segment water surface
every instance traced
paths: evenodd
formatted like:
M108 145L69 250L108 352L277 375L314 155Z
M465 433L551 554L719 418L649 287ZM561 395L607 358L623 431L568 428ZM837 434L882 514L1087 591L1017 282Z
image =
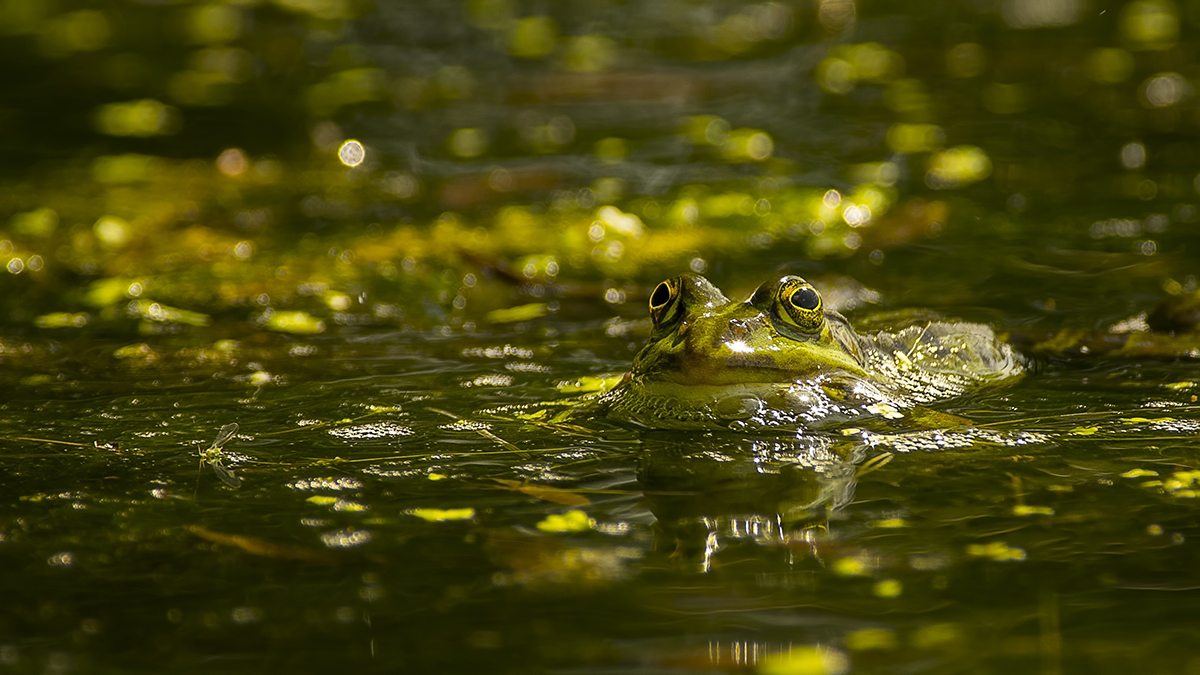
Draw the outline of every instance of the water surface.
M0 3L0 66L12 95L0 108L0 498L0 664L16 672L222 671L657 672L1200 672L1196 574L1200 353L1186 328L1160 353L1140 356L1068 353L1044 359L1020 383L940 403L870 429L673 431L634 428L601 418L551 425L521 417L513 406L568 399L560 384L624 370L649 333L644 302L655 282L687 270L702 272L734 298L781 271L809 277L857 323L886 328L880 313L920 310L989 324L1026 347L1058 334L1116 339L1111 329L1196 288L1196 7L1168 2L955 2L907 7L867 2L530 5L509 2L84 4Z

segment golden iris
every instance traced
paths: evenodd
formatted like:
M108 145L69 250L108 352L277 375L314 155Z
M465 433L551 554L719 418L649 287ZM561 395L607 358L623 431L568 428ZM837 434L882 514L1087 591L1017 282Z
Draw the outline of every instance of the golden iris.
M794 277L785 280L779 285L776 297L777 306L783 308L777 314L788 323L806 333L816 333L820 331L824 322L824 316L820 294L810 284L802 279Z
M660 283L651 294L649 301L649 310L653 323L657 327L672 323L680 316L680 303L678 302L680 294L680 280L676 277Z

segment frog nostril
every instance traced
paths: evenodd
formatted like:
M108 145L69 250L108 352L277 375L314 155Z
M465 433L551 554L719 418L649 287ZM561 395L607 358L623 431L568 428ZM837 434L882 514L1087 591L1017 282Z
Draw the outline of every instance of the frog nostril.
M732 339L744 339L750 336L751 330L743 320L730 320L726 333L726 337Z

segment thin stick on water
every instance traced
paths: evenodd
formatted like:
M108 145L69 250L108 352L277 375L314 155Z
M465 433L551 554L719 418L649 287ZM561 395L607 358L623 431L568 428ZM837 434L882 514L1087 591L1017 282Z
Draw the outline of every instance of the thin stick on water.
M511 452L519 453L523 453L527 452L508 441L496 435L486 428L480 427L471 427L470 429L481 436L490 440ZM467 420L451 412L438 408L430 407L429 410L444 415L461 422L466 422Z

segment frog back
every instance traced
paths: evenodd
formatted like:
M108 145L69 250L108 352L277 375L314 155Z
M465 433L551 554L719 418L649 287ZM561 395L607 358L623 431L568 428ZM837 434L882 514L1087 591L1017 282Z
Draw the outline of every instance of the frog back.
M998 338L988 326L974 323L933 321L923 325L913 325L895 332L883 332L859 337L867 363L867 371L872 373L875 380L909 404L920 404L958 395L983 387L1011 382L1023 376L1027 368L1027 360Z

